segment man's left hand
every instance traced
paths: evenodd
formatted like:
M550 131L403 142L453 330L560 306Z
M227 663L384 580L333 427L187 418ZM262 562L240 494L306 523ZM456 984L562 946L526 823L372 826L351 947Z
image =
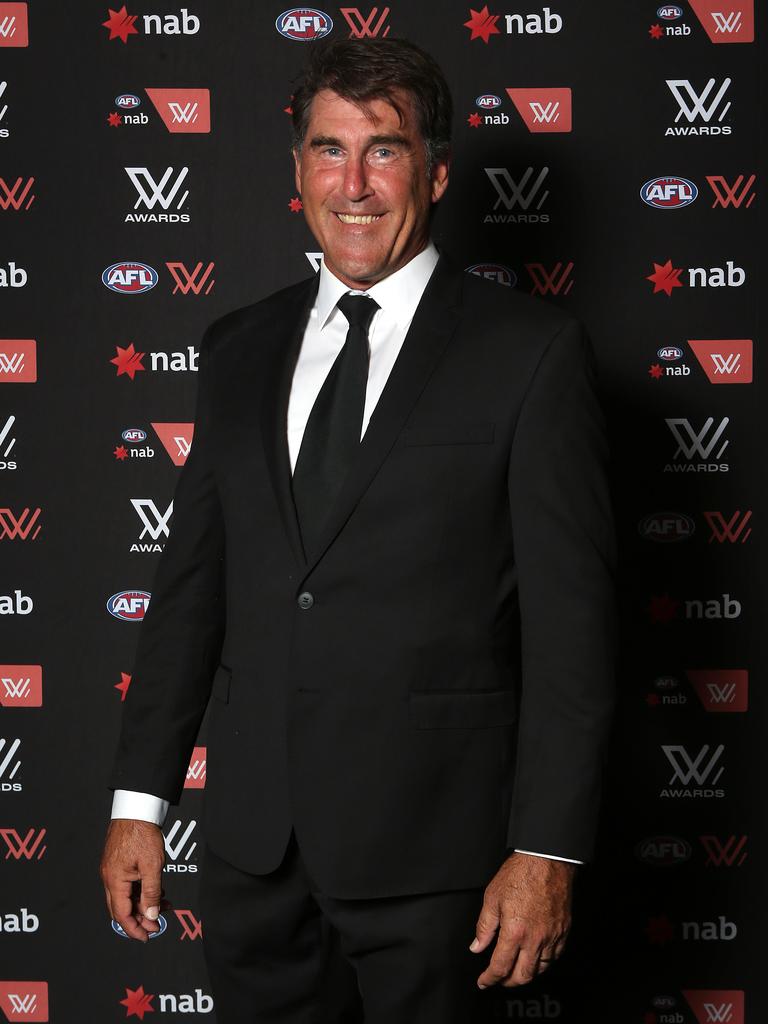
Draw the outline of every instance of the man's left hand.
M478 985L481 989L498 983L507 988L529 983L562 953L570 927L572 891L576 865L529 854L513 853L502 865L485 890L483 905L476 928L476 937L470 947L472 952L479 953L488 947L496 934L496 943L488 966L478 978Z

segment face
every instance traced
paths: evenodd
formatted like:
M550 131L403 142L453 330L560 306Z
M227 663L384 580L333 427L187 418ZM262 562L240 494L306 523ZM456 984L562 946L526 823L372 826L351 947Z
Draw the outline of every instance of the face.
M425 146L410 99L405 93L397 96L404 118L403 124L394 108L384 100L373 100L368 106L368 116L358 107L327 89L318 93L312 101L307 134L300 152L294 152L297 185L308 224L323 251L326 267L351 288L366 289L401 268L426 246L429 236L429 208L442 197L448 182L448 162L436 162L428 177Z

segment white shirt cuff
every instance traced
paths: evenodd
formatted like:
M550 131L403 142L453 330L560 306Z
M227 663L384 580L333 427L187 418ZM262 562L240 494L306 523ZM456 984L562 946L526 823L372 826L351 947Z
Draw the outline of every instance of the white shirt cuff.
M118 818L142 820L162 826L169 807L169 802L161 798L146 793L116 789L114 793L111 815L112 819Z
M530 851L525 850L515 849L515 852L517 852L529 855L542 857L548 859L556 860L576 864L583 864L582 861L563 857Z

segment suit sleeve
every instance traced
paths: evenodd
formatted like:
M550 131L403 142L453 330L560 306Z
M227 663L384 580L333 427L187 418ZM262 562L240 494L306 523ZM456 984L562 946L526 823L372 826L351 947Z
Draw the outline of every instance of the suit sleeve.
M194 436L191 450L177 483L169 536L158 563L147 612L142 623L132 679L125 699L118 749L109 783L110 788L150 793L175 804L181 795L189 760L210 693L212 677L220 657L224 619L224 534L222 513L214 477L210 408L210 330L201 341Z
M541 359L524 398L511 449L508 484L520 603L522 682L515 782L507 845L524 850L544 850L553 855L583 861L592 856L601 787L602 761L614 703L615 591L615 537L607 477L607 445L603 415L596 392L594 356L578 322L572 321L553 338Z

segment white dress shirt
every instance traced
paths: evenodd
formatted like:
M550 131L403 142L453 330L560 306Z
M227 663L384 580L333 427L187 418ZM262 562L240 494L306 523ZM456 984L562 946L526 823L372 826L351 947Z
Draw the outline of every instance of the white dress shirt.
M295 467L302 439L311 410L326 377L345 342L348 326L346 319L337 306L338 300L351 290L321 262L317 296L309 317L293 376L287 412L287 437L291 470ZM361 436L362 437L399 353L419 302L438 261L438 252L431 241L427 247L402 268L364 292L380 305L369 326L369 368ZM127 790L115 790L111 818L130 818L149 821L162 826L170 804L166 801L153 795ZM534 854L558 860L567 859L544 854Z

